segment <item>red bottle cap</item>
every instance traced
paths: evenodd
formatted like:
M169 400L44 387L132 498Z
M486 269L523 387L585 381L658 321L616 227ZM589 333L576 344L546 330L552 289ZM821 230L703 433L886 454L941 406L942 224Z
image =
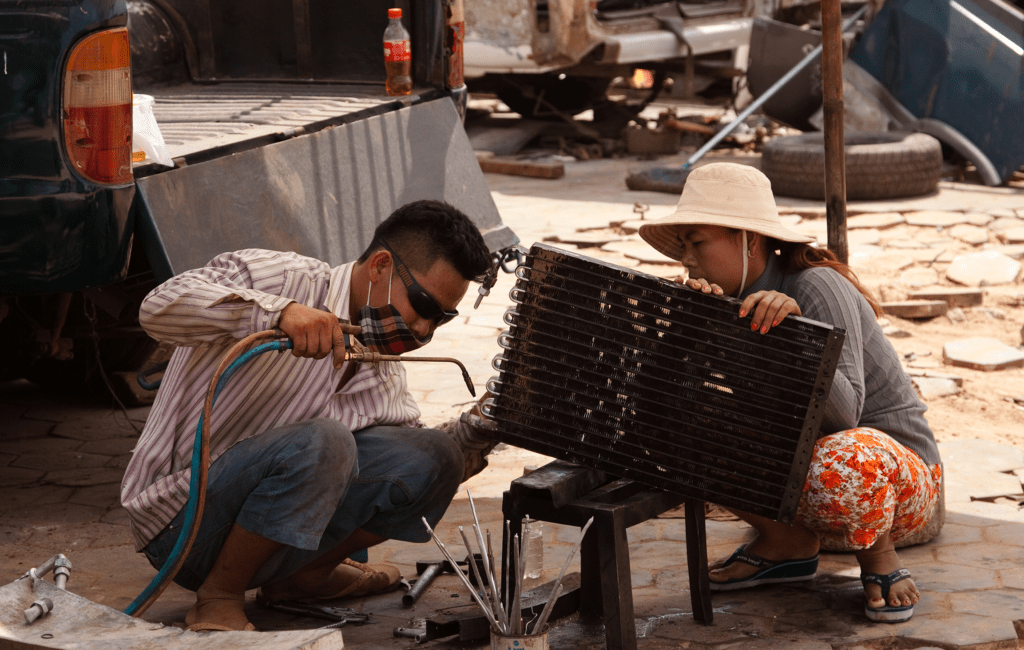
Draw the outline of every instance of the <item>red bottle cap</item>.
M402 18L402 8L388 8L388 19Z

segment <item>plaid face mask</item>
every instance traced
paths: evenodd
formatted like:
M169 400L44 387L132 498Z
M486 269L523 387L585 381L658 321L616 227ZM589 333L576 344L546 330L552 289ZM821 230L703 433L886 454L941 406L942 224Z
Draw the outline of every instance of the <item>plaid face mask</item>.
M432 339L432 334L424 339L419 338L409 329L404 320L396 308L390 304L390 290L391 282L389 278L389 289L388 304L378 308L374 308L369 305L369 299L371 284L368 290L367 304L358 313L361 332L358 338L366 346L382 354L397 355L417 349L427 344Z

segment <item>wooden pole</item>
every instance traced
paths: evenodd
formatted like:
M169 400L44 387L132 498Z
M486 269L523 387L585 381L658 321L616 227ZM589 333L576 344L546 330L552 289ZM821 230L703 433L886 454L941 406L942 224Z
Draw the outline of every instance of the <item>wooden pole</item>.
M847 219L845 173L845 145L843 119L843 56L840 0L821 0L822 38L823 42L822 65L825 163L825 191L828 240L828 247L842 263L848 263Z

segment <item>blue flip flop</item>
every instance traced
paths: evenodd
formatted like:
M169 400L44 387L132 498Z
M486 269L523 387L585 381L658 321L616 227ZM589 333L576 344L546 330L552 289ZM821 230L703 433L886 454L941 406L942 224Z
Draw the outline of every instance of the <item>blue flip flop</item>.
M914 614L914 605L902 606L895 606L888 605L890 589L893 584L912 577L910 571L905 568L901 568L887 575L870 573L861 575L861 580L865 587L868 583L879 585L882 591L881 596L887 605L880 608L873 608L865 604L865 614L870 620L878 622L897 623L908 621Z
M734 562L742 562L761 569L748 577L721 581L709 580L711 591L723 591L740 589L765 584L773 584L806 581L815 578L817 570L819 558L817 554L810 558L794 560L773 561L745 551L745 545L738 548L725 562L722 567L728 566Z

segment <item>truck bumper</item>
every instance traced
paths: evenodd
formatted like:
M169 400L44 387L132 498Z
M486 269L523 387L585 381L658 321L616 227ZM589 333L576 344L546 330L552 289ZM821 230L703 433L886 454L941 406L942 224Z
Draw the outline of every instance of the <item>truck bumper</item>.
M126 269L132 238L130 211L135 189L133 185L82 192L61 192L57 185L47 187L22 188L12 196L0 198L0 295L24 295L73 291L92 286L101 286L121 279Z

